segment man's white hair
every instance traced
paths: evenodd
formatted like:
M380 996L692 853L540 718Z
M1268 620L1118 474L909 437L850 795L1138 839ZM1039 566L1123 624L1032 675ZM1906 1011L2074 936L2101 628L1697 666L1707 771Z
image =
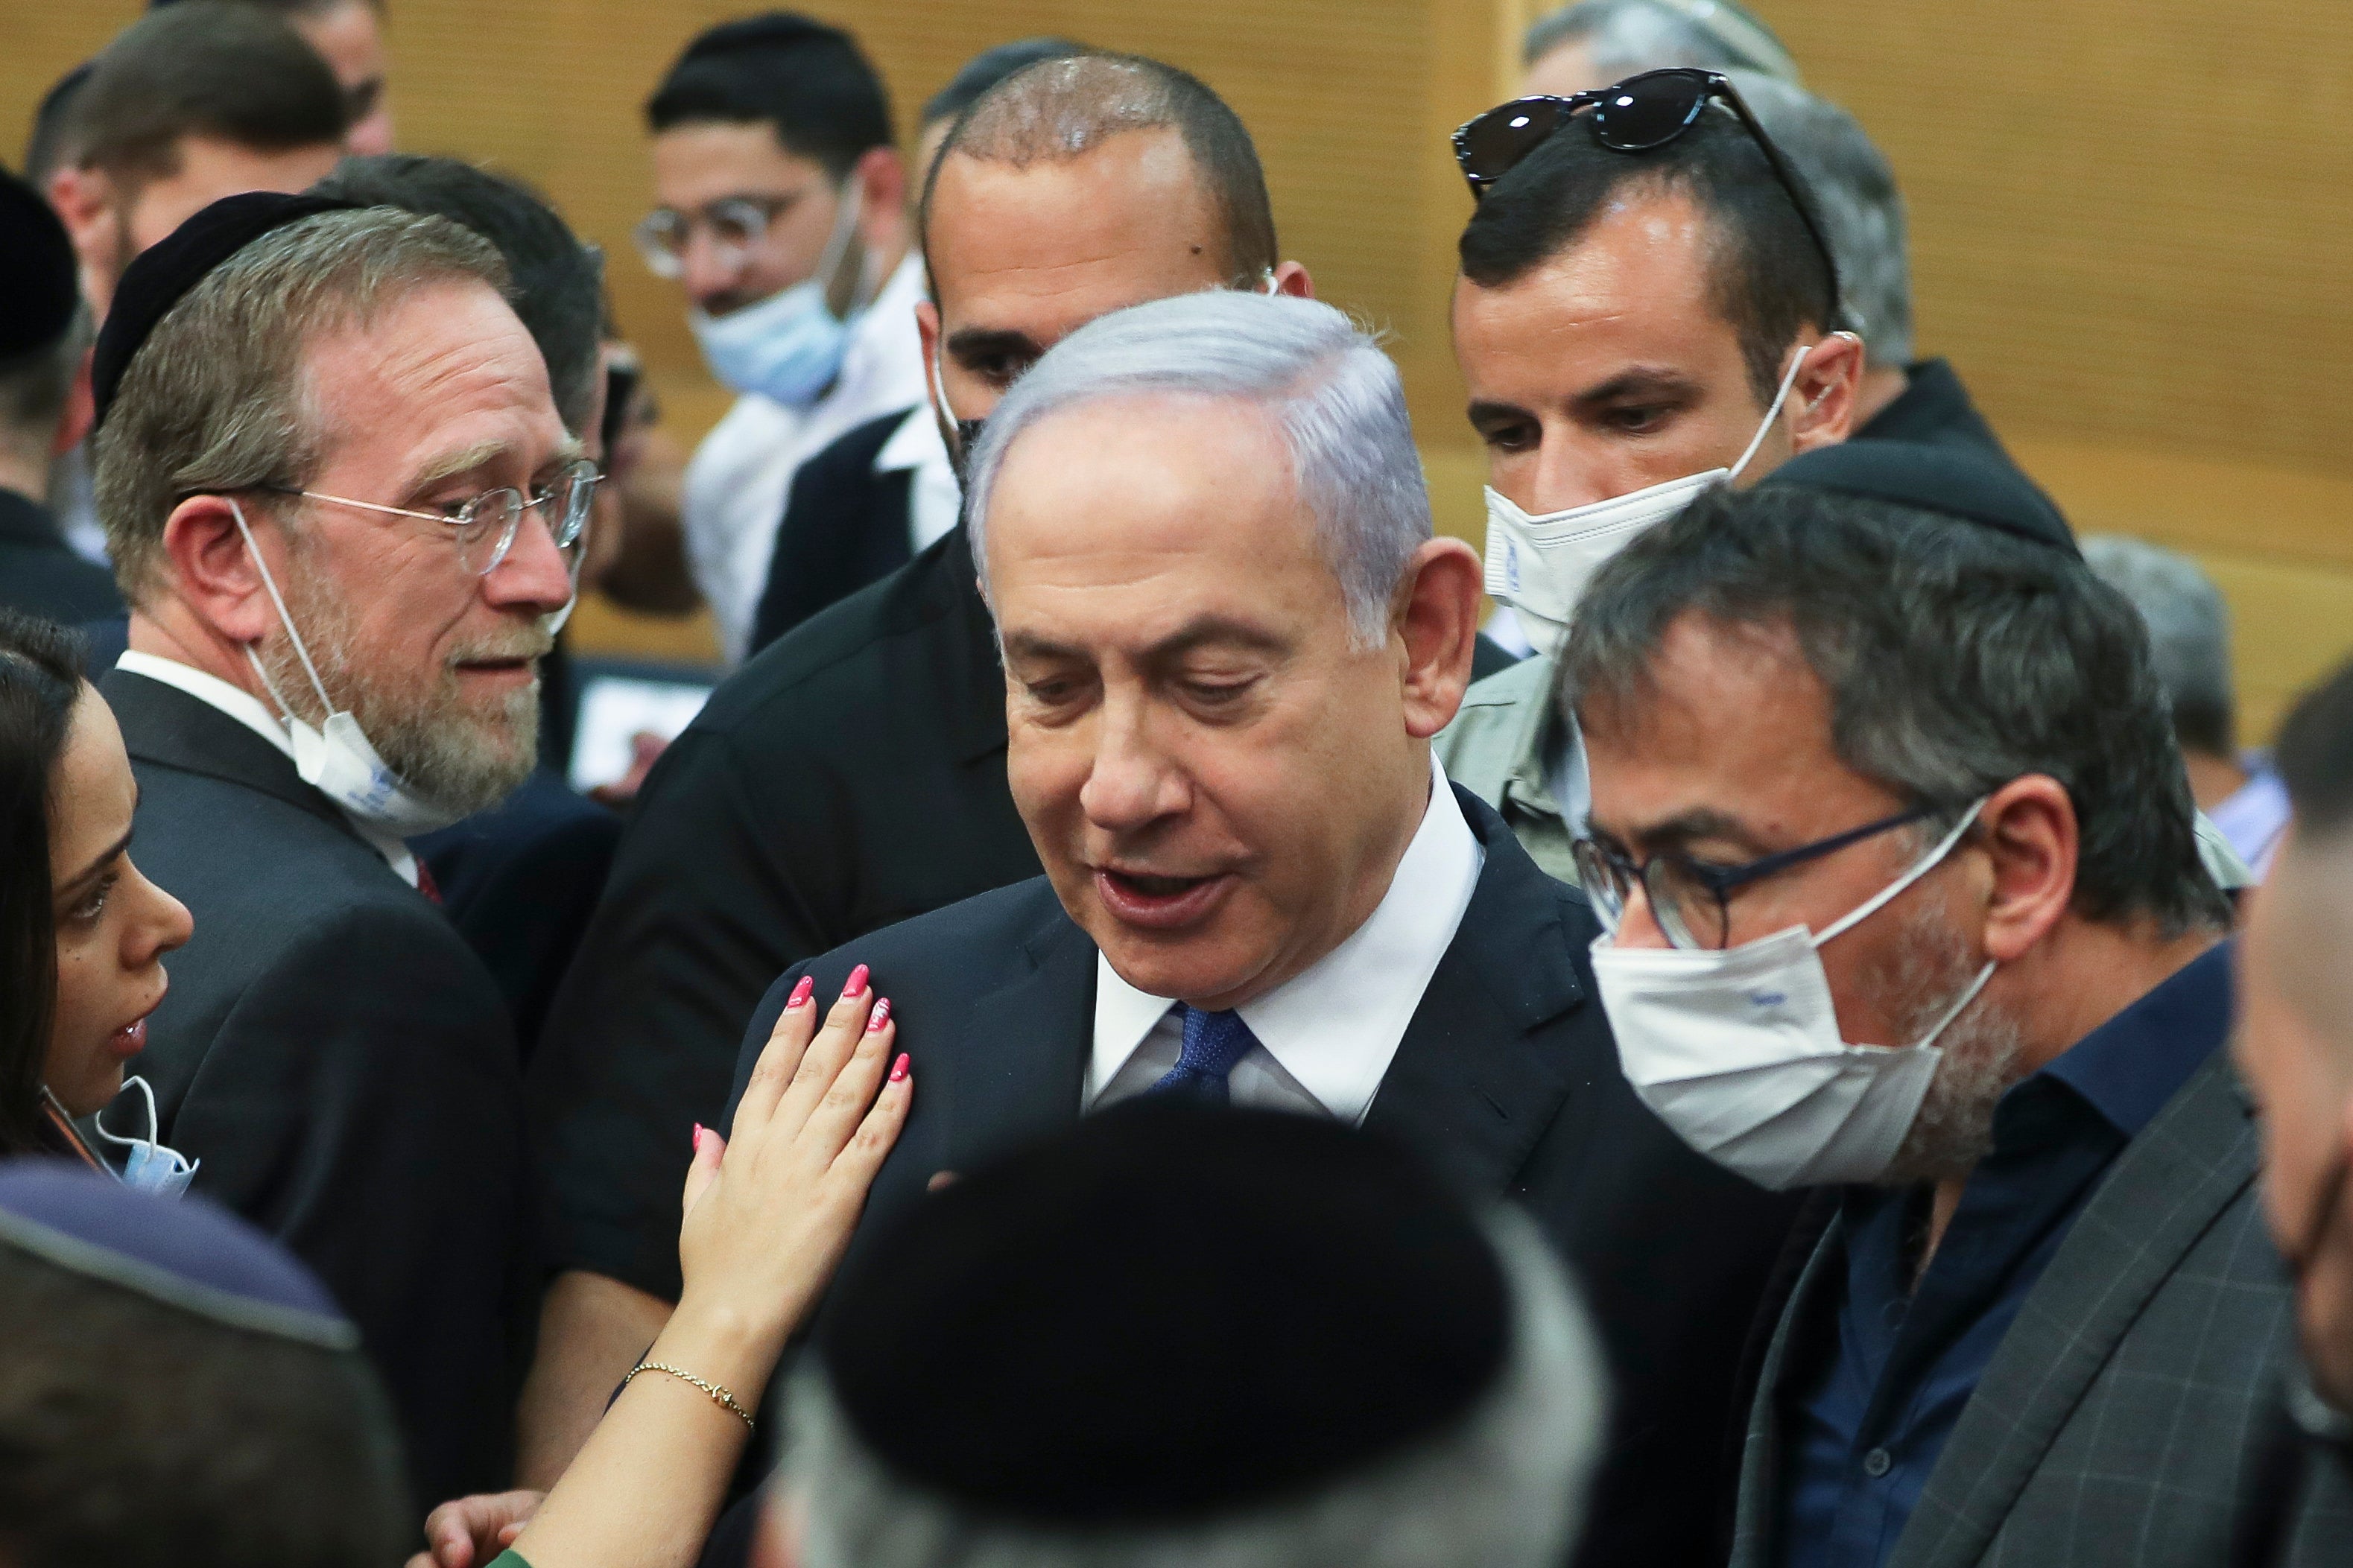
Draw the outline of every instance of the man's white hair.
M1608 1381L1601 1347L1560 1263L1527 1217L1506 1208L1488 1221L1511 1299L1510 1350L1494 1385L1449 1430L1310 1493L1182 1527L1064 1529L989 1515L908 1482L886 1468L852 1429L819 1372L806 1364L790 1387L786 1449L779 1484L802 1504L800 1561L809 1568L1556 1568L1578 1538L1607 1423Z
M1299 299L1212 289L1143 304L1103 316L1068 336L1025 374L987 418L970 466L967 514L984 595L989 594L987 519L1006 454L1029 427L1061 411L1113 400L1174 396L1242 402L1263 411L1290 452L1297 497L1316 524L1320 546L1341 584L1358 644L1376 647L1387 635L1393 598L1417 549L1433 535L1429 497L1396 367L1374 339L1329 305Z

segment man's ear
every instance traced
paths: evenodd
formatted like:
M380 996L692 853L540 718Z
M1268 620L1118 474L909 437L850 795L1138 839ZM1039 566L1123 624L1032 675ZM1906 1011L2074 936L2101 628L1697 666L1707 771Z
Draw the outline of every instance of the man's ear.
M53 459L61 458L88 437L95 421L94 393L91 371L95 351L84 351L71 382L58 426L52 438L50 456Z
M2001 963L2012 962L2031 951L2055 927L2072 904L2080 845L2079 826L2070 795L2058 781L2045 774L2028 774L2013 781L1989 795L1973 828L1974 842L1988 853L1992 871L1984 919L1984 946L1988 957Z
M47 178L45 195L66 229L78 261L83 297L96 315L102 318L111 300L111 289L126 259L121 256L121 226L115 211L116 193L112 180L100 170L66 165L54 170Z
M1852 332L1840 331L1826 335L1813 345L1789 392L1792 456L1844 441L1851 436L1865 365L1863 342Z
M1311 300L1314 298L1313 279L1304 265L1296 261L1282 261L1274 269L1274 293L1288 297Z
M1469 682L1478 628L1483 574L1480 556L1461 540L1441 536L1424 542L1415 552L1400 587L1392 617L1392 636L1402 655L1401 674L1407 731L1418 740L1435 736L1455 715Z
M270 551L269 570L278 580L286 581L290 571L282 534L256 507L244 509L252 531L252 550L237 525L238 502L219 495L195 495L181 501L166 520L161 542L165 561L164 590L184 605L223 640L243 646L258 642L277 626L278 616L254 558L255 550Z
M860 185L860 230L870 246L878 246L886 230L884 225L902 222L908 195L907 170L904 159L894 147L873 147L860 156L853 167L851 177Z

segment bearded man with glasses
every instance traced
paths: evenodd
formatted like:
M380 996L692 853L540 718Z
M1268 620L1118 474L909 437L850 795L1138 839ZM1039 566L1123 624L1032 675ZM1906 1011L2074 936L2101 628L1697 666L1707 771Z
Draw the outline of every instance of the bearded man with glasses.
M136 1068L153 1088L158 1138L196 1163L194 1187L272 1232L318 1272L355 1323L391 1394L419 1505L506 1480L525 1278L521 1091L513 1031L491 976L440 910L404 840L499 803L536 762L540 664L571 604L596 474L556 411L543 355L506 300L507 270L488 241L446 219L311 196L250 195L209 206L128 268L93 358L99 504L131 615L130 650L105 680L142 791L134 824L142 863L191 907L198 933L179 954Z
M1959 484L1905 487L1901 468L1859 477L1846 451L1800 458L1750 493L1715 492L1629 545L1595 576L1560 655L1561 689L1590 757L1592 812L1577 855L1608 934L1593 945L1595 979L1633 1089L1693 1148L1765 1187L1818 1191L1760 1327L1740 1483L1734 1568L1937 1568L2000 1563L2182 1568L2227 1563L2250 1537L2288 1543L2281 1563L2343 1562L2353 1497L2282 1494L2272 1460L2296 1352L2292 1286L2263 1223L2250 1107L2223 1046L2232 1012L2230 904L2200 858L2184 770L2137 611L2084 565L2067 532L2033 503L1978 508Z

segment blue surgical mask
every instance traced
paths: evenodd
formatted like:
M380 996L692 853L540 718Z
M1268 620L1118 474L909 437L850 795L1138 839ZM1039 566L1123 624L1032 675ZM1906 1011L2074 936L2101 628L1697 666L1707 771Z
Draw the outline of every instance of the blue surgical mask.
M714 376L736 393L760 395L789 408L807 408L836 381L847 353L853 326L870 301L862 283L846 318L834 315L827 298L855 235L861 205L861 188L854 179L846 184L833 231L810 277L760 301L714 318L697 309L689 312L690 324Z
M174 1197L185 1191L201 1161L191 1162L179 1152L157 1142L159 1121L152 1089L142 1076L126 1079L123 1088L138 1089L145 1103L147 1132L144 1137L121 1137L106 1130L101 1117L93 1118L91 1125L100 1138L125 1150L121 1176L126 1186Z

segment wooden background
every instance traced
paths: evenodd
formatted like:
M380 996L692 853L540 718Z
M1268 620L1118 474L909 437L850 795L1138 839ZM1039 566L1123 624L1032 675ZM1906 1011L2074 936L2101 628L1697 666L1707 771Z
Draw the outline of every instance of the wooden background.
M2353 8L2337 0L1756 0L1823 92L1853 110L1889 153L1912 200L1921 351L1951 355L2007 439L2083 529L2133 531L2198 552L2232 598L2247 729L2260 739L2293 690L2353 648L2353 469L2345 445L2353 331L2345 258L2353 252ZM1308 263L1323 294L1395 334L1442 521L1476 538L1480 464L1462 423L1443 318L1453 238L1467 207L1442 133L1508 89L1525 0L1160 0L1147 6L1092 0L816 0L808 8L857 30L891 82L902 127L962 60L986 45L1041 31L1155 55L1196 70L1229 99L1260 140L1286 252ZM699 366L674 291L638 265L626 235L649 201L638 105L683 40L750 0L391 0L395 104L404 147L464 154L532 178L608 251L622 321L644 349L681 434L692 437L724 405ZM0 0L0 122L23 128L43 87L137 14L137 0ZM587 605L575 625L595 644L676 654L708 647L701 625L648 623Z

